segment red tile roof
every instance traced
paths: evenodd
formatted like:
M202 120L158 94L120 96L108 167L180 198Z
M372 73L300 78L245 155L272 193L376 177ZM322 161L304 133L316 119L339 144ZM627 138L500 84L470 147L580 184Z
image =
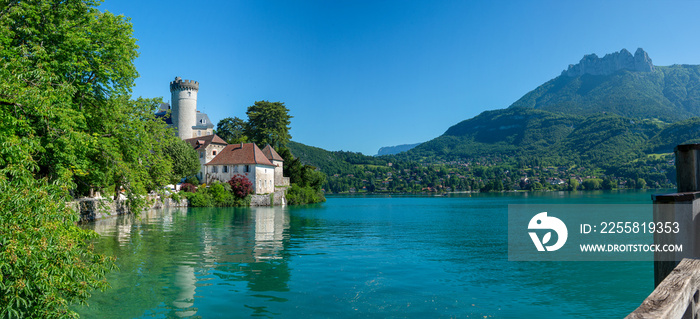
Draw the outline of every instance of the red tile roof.
M227 145L226 141L225 141L217 135L213 134L214 135L210 135L186 139L184 140L189 143L190 143L195 150L202 148L206 148L210 144L218 144Z
M230 144L223 149L217 156L205 165L228 165L251 164L257 164L273 166L272 164L258 147L253 143L248 143L244 144Z
M263 153L270 161L275 160L280 161L284 161L282 157L281 157L269 144L265 146L262 151Z

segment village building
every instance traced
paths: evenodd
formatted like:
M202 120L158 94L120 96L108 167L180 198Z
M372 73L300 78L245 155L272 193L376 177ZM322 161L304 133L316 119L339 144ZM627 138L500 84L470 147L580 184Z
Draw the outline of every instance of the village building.
M206 113L197 112L197 98L199 83L191 80L183 80L177 76L174 81L170 82L171 100L172 106L166 103L162 104L157 116L164 117L165 121L175 129L179 137L187 142L198 152L200 164L200 170L196 177L203 183L209 184L215 181L227 182L235 175L239 174L246 177L252 184L255 194L267 194L274 193L276 186L289 186L289 178L283 176L283 159L269 144L262 150L253 143L229 144L213 132L214 127Z
M205 165L205 173L207 184L216 181L225 182L231 179L235 175L239 174L245 176L253 185L254 194L262 194L273 193L275 190L275 170L276 166L265 156L258 146L253 143L242 143L240 144L230 144L223 149L217 156Z
M212 135L205 136L187 139L185 141L187 142L198 152L200 164L200 170L197 177L200 181L204 182L206 177L205 172L205 165L215 158L228 144L223 139L213 133Z

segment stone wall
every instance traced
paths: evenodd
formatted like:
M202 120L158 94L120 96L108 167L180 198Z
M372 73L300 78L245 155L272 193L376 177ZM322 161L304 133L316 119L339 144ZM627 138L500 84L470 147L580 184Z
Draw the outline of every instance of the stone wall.
M83 198L69 203L69 207L80 213L80 221L82 222L95 220L113 216L131 213L131 212L128 206L128 201L119 199L115 201L110 199L99 198ZM170 198L161 199L160 197L149 198L151 205L143 210L151 209L155 209L171 207L187 207L188 205L187 199L183 199L179 203Z
M270 194L255 195L251 195L251 202L250 206L286 206L286 188L278 188L274 193Z

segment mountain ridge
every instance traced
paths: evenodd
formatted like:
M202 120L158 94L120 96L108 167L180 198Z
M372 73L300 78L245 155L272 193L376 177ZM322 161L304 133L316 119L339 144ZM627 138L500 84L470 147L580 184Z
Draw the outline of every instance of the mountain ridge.
M580 60L578 64L570 64L567 70L562 71L562 75L572 77L581 76L585 74L596 75L608 75L624 69L637 72L650 72L654 71L654 66L651 59L648 55L642 48L638 48L634 55L624 48L618 52L606 54L603 58L599 58L595 53L586 55Z
M656 118L670 122L682 120L700 115L700 65L653 66L647 53L639 49L633 58L627 50L607 55L602 59L585 56L578 65L571 66L560 75L546 82L524 95L508 107L524 107L559 112L584 115L605 112L613 113L632 118ZM648 60L635 69L634 64L637 59Z

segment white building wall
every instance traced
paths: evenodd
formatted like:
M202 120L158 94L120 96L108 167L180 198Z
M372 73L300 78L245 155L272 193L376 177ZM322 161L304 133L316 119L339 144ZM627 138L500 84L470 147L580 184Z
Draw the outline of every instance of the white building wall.
M207 165L206 168L208 177L206 182L209 184L216 180L217 180L223 183L227 182L235 175L243 175L252 183L254 194L266 194L275 192L274 177L274 166L251 164L252 165ZM246 173L246 166L248 166L248 170Z
M285 184L283 176L283 163L282 161L272 160L271 162L275 165L274 172L274 185L277 186L289 186Z
M261 165L256 167L256 171L255 182L253 182L256 195L257 194L266 194L274 192L274 166Z
M201 183L209 183L209 178L207 177L207 173L205 164L212 160L217 155L226 147L225 145L213 144L209 144L206 148L202 150L198 150L198 152L200 163L200 172L197 176Z

